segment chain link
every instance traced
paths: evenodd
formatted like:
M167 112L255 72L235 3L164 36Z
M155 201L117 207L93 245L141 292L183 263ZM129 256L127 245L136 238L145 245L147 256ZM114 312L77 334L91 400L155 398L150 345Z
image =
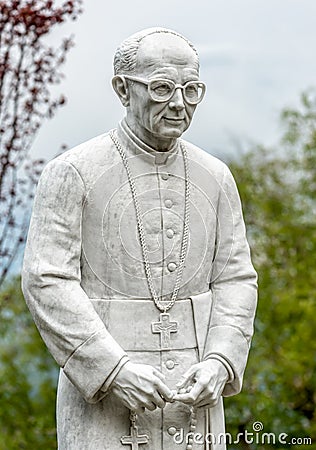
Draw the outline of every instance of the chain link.
M183 231L178 269L174 289L170 300L166 305L162 305L157 294L154 284L148 255L148 250L140 206L139 204L137 191L134 178L133 178L127 156L117 137L114 135L114 131L110 131L110 136L118 151L122 159L130 186L136 214L137 225L144 263L144 268L150 293L157 308L162 312L166 312L172 308L177 298L181 284L187 251L189 238L190 206L190 190L191 186L189 165L186 148L180 139L180 146L183 157L185 176L185 197L184 220Z

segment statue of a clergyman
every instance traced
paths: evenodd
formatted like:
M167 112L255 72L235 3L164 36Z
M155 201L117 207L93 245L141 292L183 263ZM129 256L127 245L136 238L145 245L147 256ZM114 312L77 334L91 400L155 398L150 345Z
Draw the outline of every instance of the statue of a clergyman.
M47 164L39 183L27 244L23 274L23 288L26 300L39 330L50 351L61 368L58 389L57 412L58 444L60 450L175 449L225 449L224 440L216 437L225 431L222 396L232 396L240 391L252 333L256 298L256 274L251 263L239 197L232 175L225 164L180 137L190 124L196 107L203 100L205 85L199 78L199 61L197 51L187 39L172 30L157 28L141 31L125 40L115 53L113 87L127 113L116 128L66 152Z

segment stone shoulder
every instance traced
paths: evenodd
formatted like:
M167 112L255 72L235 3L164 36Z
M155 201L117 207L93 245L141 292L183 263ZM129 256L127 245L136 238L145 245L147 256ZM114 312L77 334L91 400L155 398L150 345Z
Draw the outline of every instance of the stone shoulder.
M202 167L208 170L211 174L220 184L223 180L230 171L227 165L222 161L218 158L210 154L204 150L188 141L182 140L186 146L189 158L202 165Z
M82 179L87 188L94 182L99 175L112 165L120 162L120 157L113 147L113 145L108 133L104 133L76 146L71 149L66 151L49 162L47 166L60 162L66 163L72 166Z
M111 146L111 141L108 133L104 133L80 144L65 152L57 157L56 159L65 161L73 165L79 170L81 164L85 162L89 162L93 164L97 163L103 165L105 165L107 161L112 159L113 155L109 155L108 151Z

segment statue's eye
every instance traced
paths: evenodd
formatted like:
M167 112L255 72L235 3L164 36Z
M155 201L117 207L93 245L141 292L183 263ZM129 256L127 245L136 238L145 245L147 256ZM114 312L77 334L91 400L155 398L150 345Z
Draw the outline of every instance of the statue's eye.
M185 93L188 98L190 98L194 99L198 97L198 91L199 89L197 84L192 83L185 87Z
M172 87L169 83L161 81L159 81L151 83L151 90L156 94L154 95L159 96L163 97L169 95L172 91Z

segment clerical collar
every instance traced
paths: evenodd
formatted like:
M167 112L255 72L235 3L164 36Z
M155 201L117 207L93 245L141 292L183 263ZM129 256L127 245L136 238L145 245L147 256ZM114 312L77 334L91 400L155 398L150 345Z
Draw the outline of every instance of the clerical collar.
M159 165L166 165L172 162L175 158L177 156L179 145L178 141L176 141L173 147L167 151L160 152L149 146L137 137L129 127L127 124L125 118L118 124L118 128L117 130L119 139L122 143L122 145L126 147L134 153L138 155L152 163Z

